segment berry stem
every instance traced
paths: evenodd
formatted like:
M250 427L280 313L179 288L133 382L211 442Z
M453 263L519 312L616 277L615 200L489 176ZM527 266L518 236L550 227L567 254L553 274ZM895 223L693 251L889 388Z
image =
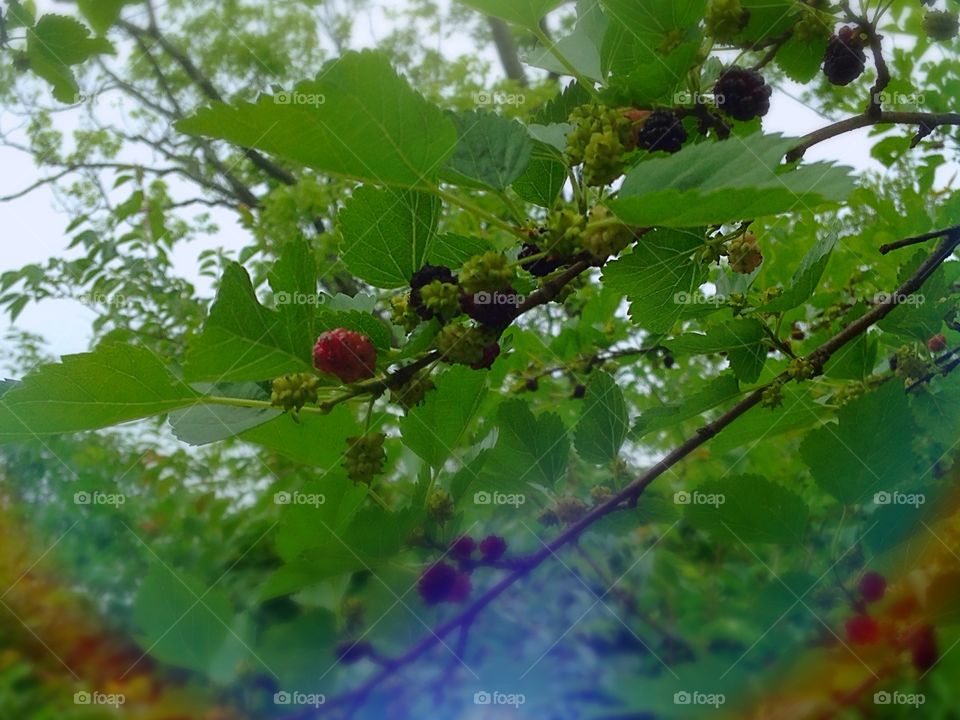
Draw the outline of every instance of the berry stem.
M526 240L527 234L520 228L512 225L493 213L468 200L453 194L447 192L437 186L425 188L450 204L458 206L459 207L478 217L486 219L490 224Z

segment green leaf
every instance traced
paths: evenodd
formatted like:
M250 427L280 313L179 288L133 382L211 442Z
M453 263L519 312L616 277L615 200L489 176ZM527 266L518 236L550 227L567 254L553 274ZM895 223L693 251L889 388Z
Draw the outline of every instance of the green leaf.
M48 14L41 17L33 27L27 30L27 53L32 71L53 85L53 96L61 102L70 104L78 102L79 88L69 66L83 63L93 55L114 52L112 45L104 39L90 37L89 29L73 18Z
M732 138L727 141L692 145L671 156L647 159L628 172L618 199L609 202L610 209L624 222L639 226L687 227L722 223L815 207L844 200L855 186L847 168L835 167L828 163L817 163L790 170L780 165L782 157L797 141L777 134L765 135L757 133L745 138Z
M457 143L456 128L441 110L418 95L379 52L349 52L325 65L315 80L299 83L293 92L262 96L256 103L215 104L176 124L181 132L218 138L245 147L256 148L323 172L386 185L402 187L431 187L441 167Z
M598 372L593 374L587 386L583 410L575 431L575 446L580 457L589 462L596 464L605 464L617 457L628 432L628 409L622 391L612 376L605 373Z
M327 671L337 665L334 649L337 638L336 618L331 611L321 608L315 608L289 622L274 624L267 627L256 648L254 655L264 674L276 678L280 687L301 693L318 693L332 683L332 676L327 676ZM304 662L304 658L310 658L310 662Z
M787 546L801 545L807 526L808 508L800 496L784 487L757 475L741 475L702 483L694 493L679 494L685 502L685 516L692 525L723 541L732 541L735 537L748 546L754 543L769 543ZM717 503L702 502L716 499Z
M179 576L167 568L155 566L150 571L139 588L133 607L133 621L139 630L138 641L149 654L160 661L179 667L205 672L229 638L230 631L234 624L234 613L228 598L223 592L208 587L198 580L187 576Z
M591 0L579 0L577 22L572 33L556 41L552 50L539 45L526 57L527 64L561 75L569 75L568 69L555 55L554 50L568 61L582 77L601 82L604 76L601 66L600 48L608 23L599 3Z
M8 0L4 20L7 30L18 28L28 28L33 26L35 22L35 10L33 2L22 3L18 0Z
M526 488L530 483L551 486L565 473L569 457L569 442L566 430L559 416L550 412L543 413L538 417L533 414L526 402L519 399L511 399L501 403L498 409L496 423L498 434L497 444L487 455L481 476L483 488L494 488L506 490Z
M551 208L559 196L567 179L567 170L565 164L557 158L556 152L546 144L535 141L530 162L523 174L513 182L512 189L524 200L540 207Z
M822 489L843 503L850 504L863 501L875 492L899 490L910 478L915 460L911 447L914 423L902 383L890 382L875 391L850 401L838 412L838 425L830 424L808 433L800 448L801 456L810 468L813 478Z
M765 341L767 334L763 322L753 319L737 319L708 327L706 334L684 334L668 342L668 346L676 354L703 354L726 353L732 370L740 381L750 383L757 381L764 367L768 353Z
M309 242L302 237L286 242L281 248L279 257L272 267L268 275L268 280L285 327L285 335L289 340L290 346L297 348L311 347L316 338L315 311L319 298L317 291L317 271L315 255Z
M364 186L355 190L338 215L338 225L342 238L340 246L342 259L351 272L375 287L391 289L408 285L412 274L421 268L430 249L439 219L442 204L436 197L417 192Z
M276 311L265 308L257 300L250 277L242 266L231 262L226 265L216 298L202 332L190 345L187 354L185 373L190 380L240 381L273 379L286 373L312 371L311 344L304 341L304 336L293 328L287 319L290 314L298 316L294 303L284 304Z
M773 409L756 407L736 420L711 441L710 447L713 452L720 454L739 447L746 447L748 451L756 445L769 443L771 439L785 433L808 428L813 425L818 424L833 416L832 409L823 405L805 388L798 389L787 384L784 388L785 398L782 407Z
M692 296L707 279L707 269L691 259L692 253L703 245L702 234L668 229L658 229L645 235L635 246L632 252L606 265L603 271L603 281L610 288L626 294L631 301L630 314L633 321L651 333L664 333L670 330L681 316L684 308L683 298Z
M301 464L317 468L324 473L333 471L341 465L343 454L347 448L347 438L360 434L362 428L347 405L339 405L328 414L302 413L297 421L288 415L283 415L245 431L238 436L241 440L263 446Z
M103 35L117 20L123 7L137 0L77 0L77 6L81 13L99 35Z
M452 112L450 116L457 128L458 140L453 155L449 158L442 174L448 181L467 186L503 190L521 176L529 164L533 147L533 143L524 126L518 122L493 113L474 111L466 111L458 114Z
M275 408L251 408L205 403L198 403L187 408L170 412L169 423L176 437L183 442L196 446L216 442L235 437L245 431L274 419L283 412ZM268 401L270 397L269 393L256 383L228 384L219 385L211 384L198 384L194 389L205 394L228 397L264 401Z
M112 343L99 346L94 352L64 356L61 364L47 364L30 373L23 381L0 397L0 440L9 441L30 439L39 436L101 428L151 416L193 404L199 397L191 388L174 376L150 350L137 346Z
M791 79L799 83L808 83L819 73L827 45L827 38L802 39L794 35L777 51L775 58L778 67Z
M665 429L674 426L687 419L697 416L710 409L738 396L740 392L738 381L734 374L725 374L709 380L704 388L680 402L667 404L643 411L632 428L632 432L637 439L648 433Z
M812 296L817 287L829 261L832 252L838 241L838 236L834 231L820 239L810 251L805 255L792 279L784 290L783 294L757 309L767 313L782 312L800 306Z
M481 238L450 233L445 233L436 236L430 246L427 256L427 262L436 265L442 265L452 268L458 267L471 257L482 254L492 248L487 240Z
M484 13L533 30L537 29L542 18L555 8L561 4L562 0L461 0L464 4Z
M433 468L440 468L453 453L458 446L487 391L485 373L459 366L450 369L441 377L436 390L428 394L423 404L412 409L399 423L404 444Z

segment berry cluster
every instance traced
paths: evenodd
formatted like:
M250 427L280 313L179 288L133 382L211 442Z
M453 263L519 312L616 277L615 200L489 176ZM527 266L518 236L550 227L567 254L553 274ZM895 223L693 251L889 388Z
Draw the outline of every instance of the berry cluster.
M318 338L313 350L314 365L318 370L335 375L344 383L351 383L370 378L374 376L377 357L377 350L366 335L343 328L323 332Z
M418 591L425 603L432 605L444 602L463 602L468 598L472 588L469 574L445 562L437 562L427 568L422 574L417 585Z
M612 224L588 229L583 235L582 240L583 247L595 257L601 259L617 254L627 247L634 239L633 231L627 226L618 222ZM590 217L591 221L598 223L615 220L611 211L604 206L598 204L593 210Z
M904 345L898 350L891 362L891 368L900 376L908 380L915 381L920 380L926 377L930 369L928 362L920 356L918 352L913 347Z
M492 251L489 251L481 255L475 256L464 263L460 275L460 284L466 294L485 292L503 291L509 289L514 279L514 273L503 254Z
M282 376L274 380L272 384L271 404L281 408L286 412L298 413L305 405L316 403L318 398L319 379L311 373L296 373Z
M347 475L353 482L368 484L378 475L382 472L386 457L384 446L386 435L380 432L376 432L347 438L348 449L344 457L343 467L347 470Z
M726 252L731 269L735 272L743 274L750 274L758 268L763 261L763 256L758 244L758 239L755 234L748 232L730 242Z
M681 121L672 111L658 110L651 113L637 130L635 143L637 147L650 151L664 151L670 153L678 152L689 137Z
M583 165L583 178L587 185L601 187L609 184L622 174L624 167L624 155L634 148L633 123L627 116L617 110L596 105L586 105L573 110L569 120L576 126L567 139L567 153L572 165Z
M766 84L762 75L756 70L735 66L731 66L722 72L715 83L714 91L718 108L732 118L742 121L749 121L757 117L765 116L769 111L772 88Z
M945 42L956 38L960 29L960 19L956 12L930 10L926 12L922 23L924 31L932 40Z
M439 525L447 524L455 515L455 504L450 493L444 490L435 490L427 498L426 508L428 517Z
M452 363L468 365L476 369L482 369L490 367L499 354L499 346L493 333L478 327L456 323L446 325L438 334L436 338L436 346L445 360Z
M706 12L706 26L708 35L718 42L726 42L732 40L743 30L750 18L750 12L743 7L741 0L711 0Z
M840 86L848 85L859 77L864 72L866 65L866 56L864 50L864 40L861 33L849 26L844 26L829 41L826 51L823 64L823 71L830 83Z
M391 400L397 403L406 410L409 410L423 402L427 394L436 387L434 382L427 373L418 373L412 377L404 384L391 390Z

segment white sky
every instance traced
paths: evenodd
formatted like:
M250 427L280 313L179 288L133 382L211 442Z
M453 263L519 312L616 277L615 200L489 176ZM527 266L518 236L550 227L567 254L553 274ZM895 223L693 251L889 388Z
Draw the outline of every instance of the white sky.
M3 243L0 272L30 263L44 264L49 257L62 254L71 237L63 232L71 218L56 211L52 191L44 187L23 198L0 205L0 235ZM16 327L42 334L49 340L49 351L58 355L88 350L92 335L89 328L96 316L95 310L75 300L58 299L29 304L17 320ZM214 210L213 214L221 230L215 237L179 246L174 255L178 272L195 283L201 292L210 295L210 282L197 276L195 259L201 250L214 247L239 248L249 240L245 232L236 225L233 214ZM765 132L781 132L790 136L799 136L825 124L823 118L779 90L773 97L771 110L764 123ZM807 153L806 160L834 160L861 170L881 168L869 155L868 130L864 129L818 145ZM0 196L16 192L36 181L41 176L29 155L0 146ZM355 45L371 46L375 41L372 35L383 22L381 13L377 11L371 24L357 22ZM440 49L456 54L475 51L465 36L440 45ZM22 122L22 118L16 118L0 110L0 128L6 131ZM481 56L499 69L493 48L484 48ZM39 0L37 9L57 12L57 5L50 0ZM9 320L5 315L0 321L0 326L9 327ZM110 110L119 119L123 118L118 110ZM787 87L787 92L794 94L798 89Z

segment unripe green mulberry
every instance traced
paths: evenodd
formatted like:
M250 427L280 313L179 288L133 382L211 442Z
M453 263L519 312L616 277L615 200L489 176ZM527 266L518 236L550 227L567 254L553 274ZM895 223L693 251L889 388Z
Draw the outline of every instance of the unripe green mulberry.
M936 41L948 41L954 39L960 30L960 20L957 13L945 11L938 11L932 10L927 11L923 19L923 26L924 30L929 37Z
M381 432L376 432L347 438L348 448L344 458L343 466L347 471L348 476L353 482L368 484L376 476L382 473L386 458L386 453L384 448L385 434Z
M761 403L763 407L774 409L782 406L784 398L783 395L783 388L781 383L777 382L765 388L762 394L762 398Z
M903 346L897 352L895 357L896 373L907 380L919 380L924 378L929 372L929 365L926 360L920 357L916 350L909 346Z
M599 186L609 184L623 172L623 155L634 146L633 122L619 110L592 105L586 105L575 109L569 118L576 126L567 138L567 153L572 165L584 164L584 179L587 184Z
M750 274L759 267L763 260L763 256L757 244L757 236L749 232L731 241L727 253L731 269L735 272L745 274Z
M564 524L571 524L581 519L586 513L588 509L585 503L578 498L570 496L559 498L552 509L558 520Z
M420 296L425 307L443 319L448 319L460 313L460 304L461 290L457 285L436 280L420 289Z
M824 40L828 40L832 36L833 20L824 13L814 10L803 13L794 26L794 37L803 42L812 42Z
M608 130L602 133L596 133L591 136L584 153L583 174L584 181L588 186L601 187L608 185L622 175L624 167L623 156L625 152L625 148L613 130Z
M318 398L317 392L319 385L319 380L316 375L309 373L296 373L282 376L274 380L272 384L271 404L282 408L286 413L291 411L295 414L306 405L316 403Z
M436 490L430 494L427 500L427 515L436 523L442 525L451 520L455 514L455 507L454 502L450 493L444 490Z
M804 358L796 358L791 360L787 367L787 372L794 380L807 380L816 376L816 368L810 361Z
M705 18L706 22L707 34L714 39L721 42L730 41L740 33L746 25L749 19L749 11L743 8L741 0L711 0L706 12Z
M484 254L472 257L463 266L460 273L460 283L464 292L470 295L483 291L491 292L505 290L510 287L514 279L514 271L509 265L506 258L503 254L493 251L489 251Z
M446 361L452 363L470 365L480 362L483 358L485 349L495 340L491 334L479 328L458 324L449 324L440 331L436 338L436 346Z
M613 492L608 486L596 486L591 489L590 494L591 498L595 504L599 505L605 503L613 497Z
M406 382L404 385L394 388L391 392L391 400L402 406L405 410L409 410L418 405L423 401L427 393L436 388L433 381L427 373L419 373Z
M390 302L391 308L391 319L394 324L403 327L406 332L412 332L420 324L421 319L414 309L410 305L410 293L404 293L391 298Z
M623 224L615 224L593 228L589 226L582 240L583 247L596 257L602 259L617 254L627 247L635 239L631 228ZM594 208L590 217L591 222L598 222L613 219L614 215L607 207L600 205Z
M560 256L570 256L578 252L582 247L582 236L587 224L587 219L580 213L568 209L564 209L550 216L549 223L549 239L548 250Z

